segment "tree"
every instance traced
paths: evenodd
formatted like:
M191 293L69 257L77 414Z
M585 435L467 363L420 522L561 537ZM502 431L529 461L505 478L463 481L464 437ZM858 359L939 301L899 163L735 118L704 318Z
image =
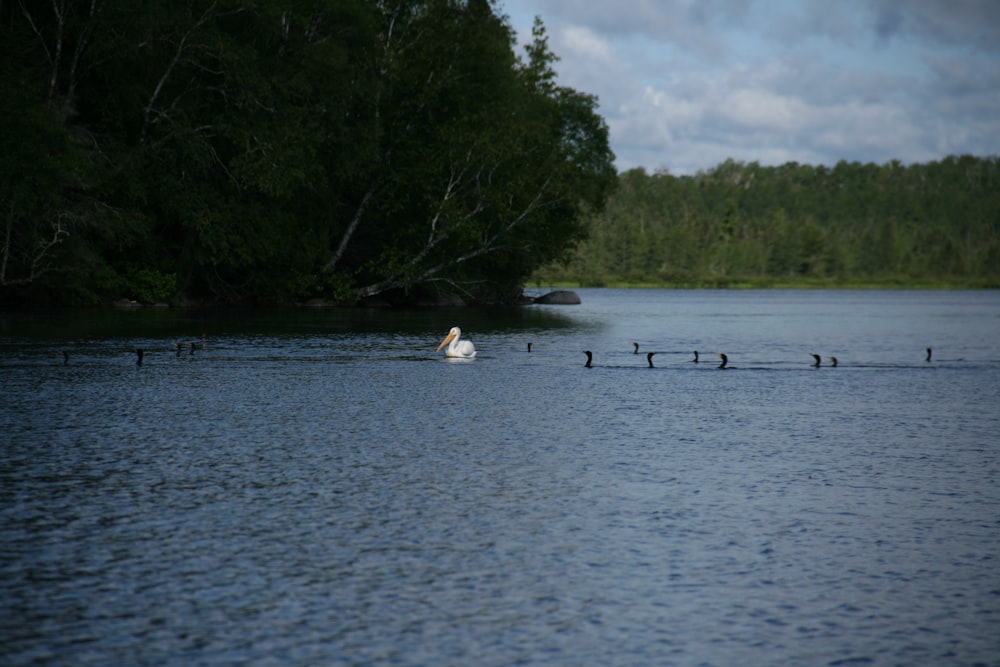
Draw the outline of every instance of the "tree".
M346 302L382 293L402 301L422 291L456 291L478 300L512 299L521 280L541 263L560 257L584 234L583 213L599 209L615 180L605 126L592 97L556 85L541 23L524 62L514 52L513 32L487 0L304 0L258 4L241 0L150 1L139 5L121 0L21 0L0 5L5 37L0 52L6 106L19 117L2 139L6 157L0 188L5 241L0 282L45 280L72 299L195 297L231 301L286 301L321 295Z
M66 125L66 119L72 116L78 66L88 43L97 1L85 5L67 0L58 0L42 6L20 2L0 5L1 24L21 28L5 30L0 47L0 113L5 120L0 136L0 221L0 287L23 288L45 282L64 268L67 242L90 221L92 204L88 192L91 170L81 146L87 139Z
M555 56L548 51L543 30L537 23L527 62L519 65L512 52L512 31L480 1L463 5L443 2L431 3L426 12L384 15L376 117L379 141L367 189L363 193L325 269L350 273L359 299L390 291L407 291L432 286L486 298L508 299L535 267L559 255L584 234L580 218L586 207L599 207L614 180L606 126L596 113L594 98L552 85ZM362 265L345 261L348 245L368 242L375 250ZM392 229L391 235L370 232Z
M735 278L760 282L809 280L864 281L942 280L992 285L999 279L995 258L1000 254L1000 188L996 188L999 159L963 156L907 167L896 161L880 165L841 162L831 169L791 163L769 168L727 160L714 169L679 178L663 172L649 178L642 169L625 172L603 211L590 217L591 235L576 251L571 273L550 265L543 275L549 280L582 280L597 285L612 279L677 282L684 284L727 284Z

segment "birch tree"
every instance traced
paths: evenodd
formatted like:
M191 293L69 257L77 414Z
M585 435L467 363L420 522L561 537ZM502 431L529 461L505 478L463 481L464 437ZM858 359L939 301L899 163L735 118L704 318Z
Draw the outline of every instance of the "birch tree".
M426 290L456 292L474 298L509 298L519 282L539 263L555 258L583 234L580 218L581 207L599 207L614 178L606 128L596 112L596 99L552 85L554 55L548 51L543 29L537 31L525 63L516 58L511 30L484 1L466 3L437 2L384 5L372 123L377 141L367 189L363 190L324 270L349 272L357 299L392 291ZM349 246L366 244L365 262L351 266L344 263Z

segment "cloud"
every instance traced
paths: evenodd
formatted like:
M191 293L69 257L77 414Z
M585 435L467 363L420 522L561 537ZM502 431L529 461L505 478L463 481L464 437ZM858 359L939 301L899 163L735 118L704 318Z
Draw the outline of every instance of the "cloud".
M605 63L612 63L615 59L610 42L600 37L587 27L579 26L568 26L562 34L562 42L566 45L569 57L576 56L591 59Z
M993 0L805 0L625 0L583 3L572 0L505 0L506 9L527 31L532 15L540 14L549 32L551 49L562 59L556 66L560 83L597 96L609 127L619 170L638 166L684 173L710 168L728 158L776 165L786 161L831 165L840 160L924 162L959 153L1000 154L1000 3Z
M874 26L879 37L888 38L912 39L938 45L955 46L993 53L1000 52L1000 4L994 0L878 0L870 6L875 17Z

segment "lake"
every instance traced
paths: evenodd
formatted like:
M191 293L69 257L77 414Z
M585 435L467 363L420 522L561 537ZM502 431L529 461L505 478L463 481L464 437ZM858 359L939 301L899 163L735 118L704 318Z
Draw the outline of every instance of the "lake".
M188 311L167 309L4 312L0 319L0 661L5 665L938 665L1000 665L1000 291L704 291L581 289L582 305L489 309ZM454 324L478 346L475 361L447 361L435 348Z

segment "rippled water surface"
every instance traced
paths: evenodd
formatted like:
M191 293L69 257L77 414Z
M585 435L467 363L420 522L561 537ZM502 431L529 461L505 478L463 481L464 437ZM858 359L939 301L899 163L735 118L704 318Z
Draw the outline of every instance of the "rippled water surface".
M583 304L501 310L168 312L0 313L0 663L7 665L854 665L998 665L1000 654L1000 292L891 292L580 290ZM447 362L433 350L452 325L460 325L480 351L472 362ZM730 368L719 370L719 351L728 354Z

